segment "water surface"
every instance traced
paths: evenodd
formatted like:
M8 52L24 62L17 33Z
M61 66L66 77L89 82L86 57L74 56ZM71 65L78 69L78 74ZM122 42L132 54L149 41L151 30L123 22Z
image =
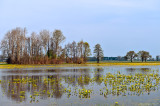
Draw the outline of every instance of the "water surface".
M27 69L0 69L0 78L1 82L0 87L0 102L2 106L32 105L37 106L45 106L43 105L52 106L64 106L89 105L95 106L100 105L106 106L111 105L123 105L128 106L128 105L132 106L143 105L156 105L156 106L160 105L160 100L159 83L155 82L159 79L159 66L117 66L109 66L105 67L72 67L54 68L46 69L48 68L38 69L40 68L34 69L31 68ZM131 79L131 83L127 82L129 80L127 75L133 76L144 76L144 82L141 87L138 91L137 88L131 90L130 87L136 83L138 84L134 78ZM147 86L147 84L143 84L150 78L150 82L146 82L154 85L147 88L142 86ZM119 86L120 87L124 85L127 86L119 90ZM118 77L118 75L124 76L125 78ZM119 85L114 85L117 84Z

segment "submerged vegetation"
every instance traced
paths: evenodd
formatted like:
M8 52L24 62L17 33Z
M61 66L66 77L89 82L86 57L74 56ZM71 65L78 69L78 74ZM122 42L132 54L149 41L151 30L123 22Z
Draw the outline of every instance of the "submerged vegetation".
M87 74L83 75L83 74L78 77L72 77L67 75L67 76L52 75L44 77L40 76L31 76L27 75L23 76L18 76L20 75L2 77L0 81L0 85L2 88L3 95L7 95L7 97L8 97L19 102L22 102L27 100L25 99L29 99L30 103L37 103L41 101L41 99L52 98L61 98L63 94L66 98L72 98L72 97L81 99L81 100L85 99L89 100L95 97L95 95L99 95L99 96L107 99L108 97L113 96L123 96L121 97L130 96L136 96L149 95L154 91L159 91L160 81L159 71L157 70L150 71L149 73L143 73L127 74L129 75L123 74L119 71L115 73L111 73L109 72L104 75L99 74L103 71L103 68L99 68L94 71L94 75L95 76L91 77ZM119 105L119 101L115 101L115 105Z

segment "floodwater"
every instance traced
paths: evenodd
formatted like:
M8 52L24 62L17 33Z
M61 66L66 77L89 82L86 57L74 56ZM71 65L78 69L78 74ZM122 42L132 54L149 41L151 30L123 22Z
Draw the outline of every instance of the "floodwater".
M159 76L159 72L160 66L110 66L102 67L69 67L44 69L30 69L32 68L26 69L0 69L0 106L50 106L106 106L114 105L118 106L133 106L142 105L154 106L152 105L158 106L160 105ZM129 78L128 74L133 78ZM139 77L141 79L139 82ZM151 84L153 85L146 85Z

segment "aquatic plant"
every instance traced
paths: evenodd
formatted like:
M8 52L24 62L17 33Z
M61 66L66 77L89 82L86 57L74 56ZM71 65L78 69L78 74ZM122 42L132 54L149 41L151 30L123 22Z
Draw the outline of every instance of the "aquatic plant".
M11 97L16 97L19 102L25 101L26 98L29 98L31 103L35 102L36 103L40 102L40 98L59 98L63 95L69 98L73 96L78 98L81 99L88 99L92 98L96 93L97 96L97 94L106 98L111 95L114 96L140 96L145 94L149 94L148 95L154 91L158 91L160 83L160 78L159 73L157 70L153 70L146 73L138 73L125 75L119 71L116 72L118 73L107 73L104 75L100 75L100 71L95 71L94 74L93 78L86 74L85 75L81 74L77 78L73 78L69 76L62 77L51 75L52 76L43 77L23 76L13 76L10 78L5 78L0 80L0 86L1 84L3 94ZM117 106L120 104L116 100L115 105ZM97 89L93 88L97 86Z

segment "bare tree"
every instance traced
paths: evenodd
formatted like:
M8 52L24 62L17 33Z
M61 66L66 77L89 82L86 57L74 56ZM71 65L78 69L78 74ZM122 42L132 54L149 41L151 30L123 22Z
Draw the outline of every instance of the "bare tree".
M8 32L7 33L1 43L1 48L3 51L4 55L8 56L8 58L10 62L10 63L14 63L17 62L15 63L20 63L20 58L23 57L23 50L25 49L24 44L25 46L25 37L26 29L18 28L16 28Z
M1 41L1 47L0 47L2 51L3 55L3 57L10 57L11 55L11 34L9 30L5 35L4 39Z
M66 39L64 35L62 34L61 30L55 30L53 33L53 41L55 45L55 46L56 56L57 54L58 48L61 43ZM56 57L57 59L57 56Z
M78 53L80 58L83 58L83 41L79 41L81 42L78 42Z
M87 57L91 55L91 50L88 42L84 42L83 45L84 49L83 53L84 51L83 56L84 56L83 59L84 57L84 62L88 61L87 60Z
M77 54L77 45L75 41L73 41L72 44L71 48L72 47L71 49L72 53L72 59L75 64L77 60L76 58Z
M50 32L47 30L43 30L40 32L40 36L42 41L42 47L43 45L45 52L45 56L47 53L47 47L49 47L48 45L50 44L48 43L50 38ZM48 49L49 49L50 48L48 48Z
M26 28L18 28L20 27L13 29L12 30L7 32L5 35L4 39L1 41L1 45L0 49L2 50L3 56L4 57L8 58L8 63L17 64L36 64L59 63L65 61L67 62L65 63L82 63L87 61L87 58L90 54L90 47L88 43L86 42L81 41L77 43L74 40L72 43L68 43L64 48L60 45L65 39L65 38L60 30L55 30L52 37L50 37L50 33L49 31L44 29L45 30L40 31L39 34L32 32L30 37L26 37L27 32Z
M70 45L69 42L66 46L65 44L65 53L66 63L69 63L69 59L70 49Z

